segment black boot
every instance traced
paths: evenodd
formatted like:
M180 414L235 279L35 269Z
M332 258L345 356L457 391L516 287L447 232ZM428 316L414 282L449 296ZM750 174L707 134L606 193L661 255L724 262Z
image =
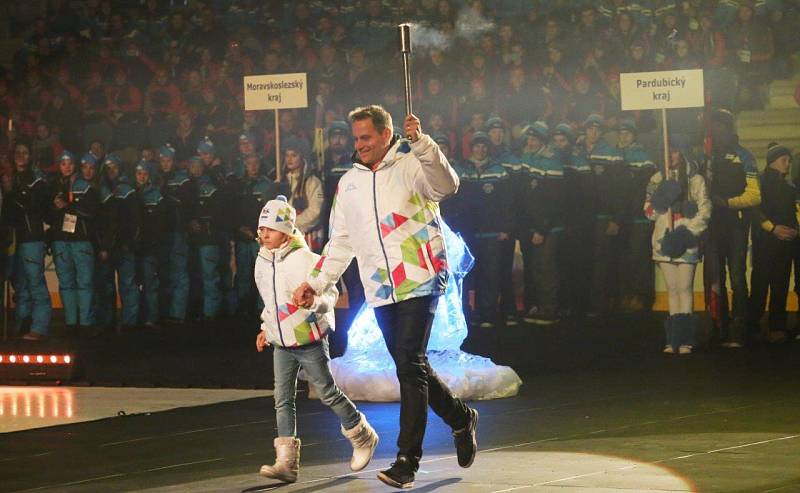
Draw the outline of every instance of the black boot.
M398 455L396 461L392 464L390 468L379 472L377 476L381 481L388 485L396 488L405 489L413 487L415 474L418 468L418 464L412 459L404 455Z

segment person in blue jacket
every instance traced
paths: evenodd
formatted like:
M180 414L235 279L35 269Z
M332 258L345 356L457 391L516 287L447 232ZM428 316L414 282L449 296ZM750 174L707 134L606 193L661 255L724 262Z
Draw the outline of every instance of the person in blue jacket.
M654 271L651 258L652 254L651 244L652 230L652 222L644 215L641 205L644 201L649 180L657 170L655 165L644 149L637 141L637 127L634 119L624 119L620 122L618 136L618 148L623 156L629 188L626 203L626 221L621 255L624 260L619 267L620 295L619 307L622 311L635 312L651 308L654 301Z
M152 170L150 162L140 161L136 166L134 172L138 214L141 219L141 229L135 243L135 252L137 263L137 277L141 286L140 309L140 319L145 328L156 328L159 318L159 289L160 281L158 273L158 258L160 246L167 233L166 203L158 186L154 185L151 179Z
M523 127L520 170L516 179L520 184L518 224L517 228L524 264L524 275L526 310L525 321L541 325L549 325L559 321L559 279L558 258L564 225L563 212L564 207L563 194L564 174L563 163L556 152L549 146L549 127L544 121L538 121Z
M53 256L57 274L61 299L64 309L65 323L69 330L73 331L77 328L82 335L94 335L94 288L93 284L95 263L93 243L93 222L96 216L99 204L99 195L97 190L76 171L75 157L66 150L61 156L59 164L60 174L57 178L53 195L50 224L51 228ZM92 169L97 167L96 159L92 154L86 153L81 160L82 167Z
M281 194L288 195L288 188L283 184L276 183L262 174L261 169L263 164L259 156L254 153L243 157L243 176L236 180L235 217L235 250L237 271L236 276L236 287L240 314L257 316L260 312L260 301L254 279L254 271L259 245L256 239L257 229L257 219L261 210L268 201L275 196Z
M222 302L222 296L219 264L221 260L220 249L220 233L223 223L221 215L223 205L221 192L210 176L206 174L205 163L200 157L193 157L190 161L189 170L191 179L194 183L194 191L192 213L189 218L189 243L193 250L193 257L198 263L199 269L191 269L192 278L199 282L193 283L192 288L199 288L196 292L202 300L201 309L203 320L211 320L216 318L219 314Z
M98 270L104 270L99 293L103 293L97 305L97 321L106 323L114 319L113 315L116 311L116 294L114 279L116 273L122 305L120 324L121 330L129 330L138 326L139 308L140 301L136 270L136 262L135 246L141 231L141 218L134 187L130 184L127 177L121 174L121 159L114 153L107 155L104 161L104 177L101 187L101 213L99 217L105 219L98 227L98 242L100 251L98 257Z
M16 249L13 259L11 280L15 295L17 332L21 333L24 325L30 320L30 331L23 335L24 339L38 341L48 338L52 311L51 301L44 275L44 259L47 248L44 226L50 205L49 189L41 171L32 165L29 145L25 143L17 143L14 148L13 160L14 172L11 183L11 189L5 196L3 202L3 213L14 234Z
M490 328L503 321L503 315L498 304L502 280L505 272L502 268L504 256L508 254L513 222L511 211L511 175L507 169L489 157L490 140L486 132L475 132L471 139L471 153L469 158L454 168L460 180L459 194L450 199L457 202L450 206L460 209L458 215L464 219L459 222L462 235L476 258L476 265L474 273L466 279L471 279L469 289L474 290L476 315L472 320L473 324L483 328Z
M616 266L619 262L620 238L626 218L625 200L629 183L625 175L624 159L622 153L603 139L604 123L602 116L597 114L590 114L584 122L585 134L582 141L578 146L579 152L588 162L592 171L592 186L589 197L589 206L594 215L594 225L592 235L592 258L590 287L591 291L589 315L597 316L607 314L611 311L613 298L618 294L618 280L616 274Z
M168 232L165 236L159 257L160 293L159 307L165 322L179 324L185 322L189 293L189 282L188 269L189 249L187 235L188 222L192 213L194 186L185 170L177 168L174 161L175 151L168 143L160 149L161 193L164 198L167 221L166 227Z

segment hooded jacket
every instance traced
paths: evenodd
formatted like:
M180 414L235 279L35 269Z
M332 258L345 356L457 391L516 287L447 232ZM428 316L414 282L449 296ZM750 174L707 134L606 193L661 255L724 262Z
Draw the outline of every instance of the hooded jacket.
M315 297L314 304L307 309L293 305L292 298L293 290L302 283L317 263L320 256L310 251L299 231L283 246L273 251L261 246L256 259L254 275L256 284L264 305L261 315L262 322L261 329L266 332L267 340L272 344L283 347L298 347L319 341L329 330L333 330L335 325L333 309L339 293L334 285Z
M672 210L674 228L685 227L698 239L706 231L711 216L712 206L703 176L696 172L696 166L692 163L687 163L687 174L688 190L683 195L686 201L695 205L697 209L691 217L682 215L678 206ZM702 258L702 254L698 246L689 247L680 258L671 258L661 254L661 243L669 227L669 215L665 212L659 212L654 209L651 203L651 197L663 180L663 170L652 175L647 189L644 210L646 217L655 223L652 238L653 260L657 262L684 263L698 263ZM673 175L677 173L670 171Z
M341 178L332 209L330 224L330 239L317 266L307 281L317 293L324 292L339 279L355 256L368 305L378 307L414 298L444 293L448 278L446 252L438 203L457 192L459 184L458 176L431 137L423 134L414 144L398 136L394 138L386 155L372 169L358 162Z

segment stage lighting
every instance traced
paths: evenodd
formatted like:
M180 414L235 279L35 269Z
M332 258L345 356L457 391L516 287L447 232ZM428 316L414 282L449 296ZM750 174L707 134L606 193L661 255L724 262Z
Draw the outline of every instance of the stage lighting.
M72 355L18 354L0 354L0 381L56 381L70 380L73 375L74 367Z

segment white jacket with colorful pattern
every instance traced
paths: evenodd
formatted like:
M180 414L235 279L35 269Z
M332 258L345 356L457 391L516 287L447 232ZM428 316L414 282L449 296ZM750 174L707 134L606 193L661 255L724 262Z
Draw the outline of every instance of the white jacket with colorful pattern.
M444 293L448 280L447 260L438 203L457 192L459 183L458 176L430 136L422 135L414 144L406 139L395 137L386 156L372 169L358 162L339 181L330 219L330 239L317 266L307 281L317 293L324 292L337 281L355 256L369 307L378 307L414 298Z
M320 340L328 331L334 329L334 306L338 297L338 292L335 286L331 286L315 297L314 304L307 309L299 307L292 303L292 292L303 282L319 260L319 255L310 251L302 236L298 233L284 246L273 251L263 247L259 250L255 266L255 281L264 305L261 315L262 322L261 329L265 331L270 344L286 347L294 347L306 345Z

